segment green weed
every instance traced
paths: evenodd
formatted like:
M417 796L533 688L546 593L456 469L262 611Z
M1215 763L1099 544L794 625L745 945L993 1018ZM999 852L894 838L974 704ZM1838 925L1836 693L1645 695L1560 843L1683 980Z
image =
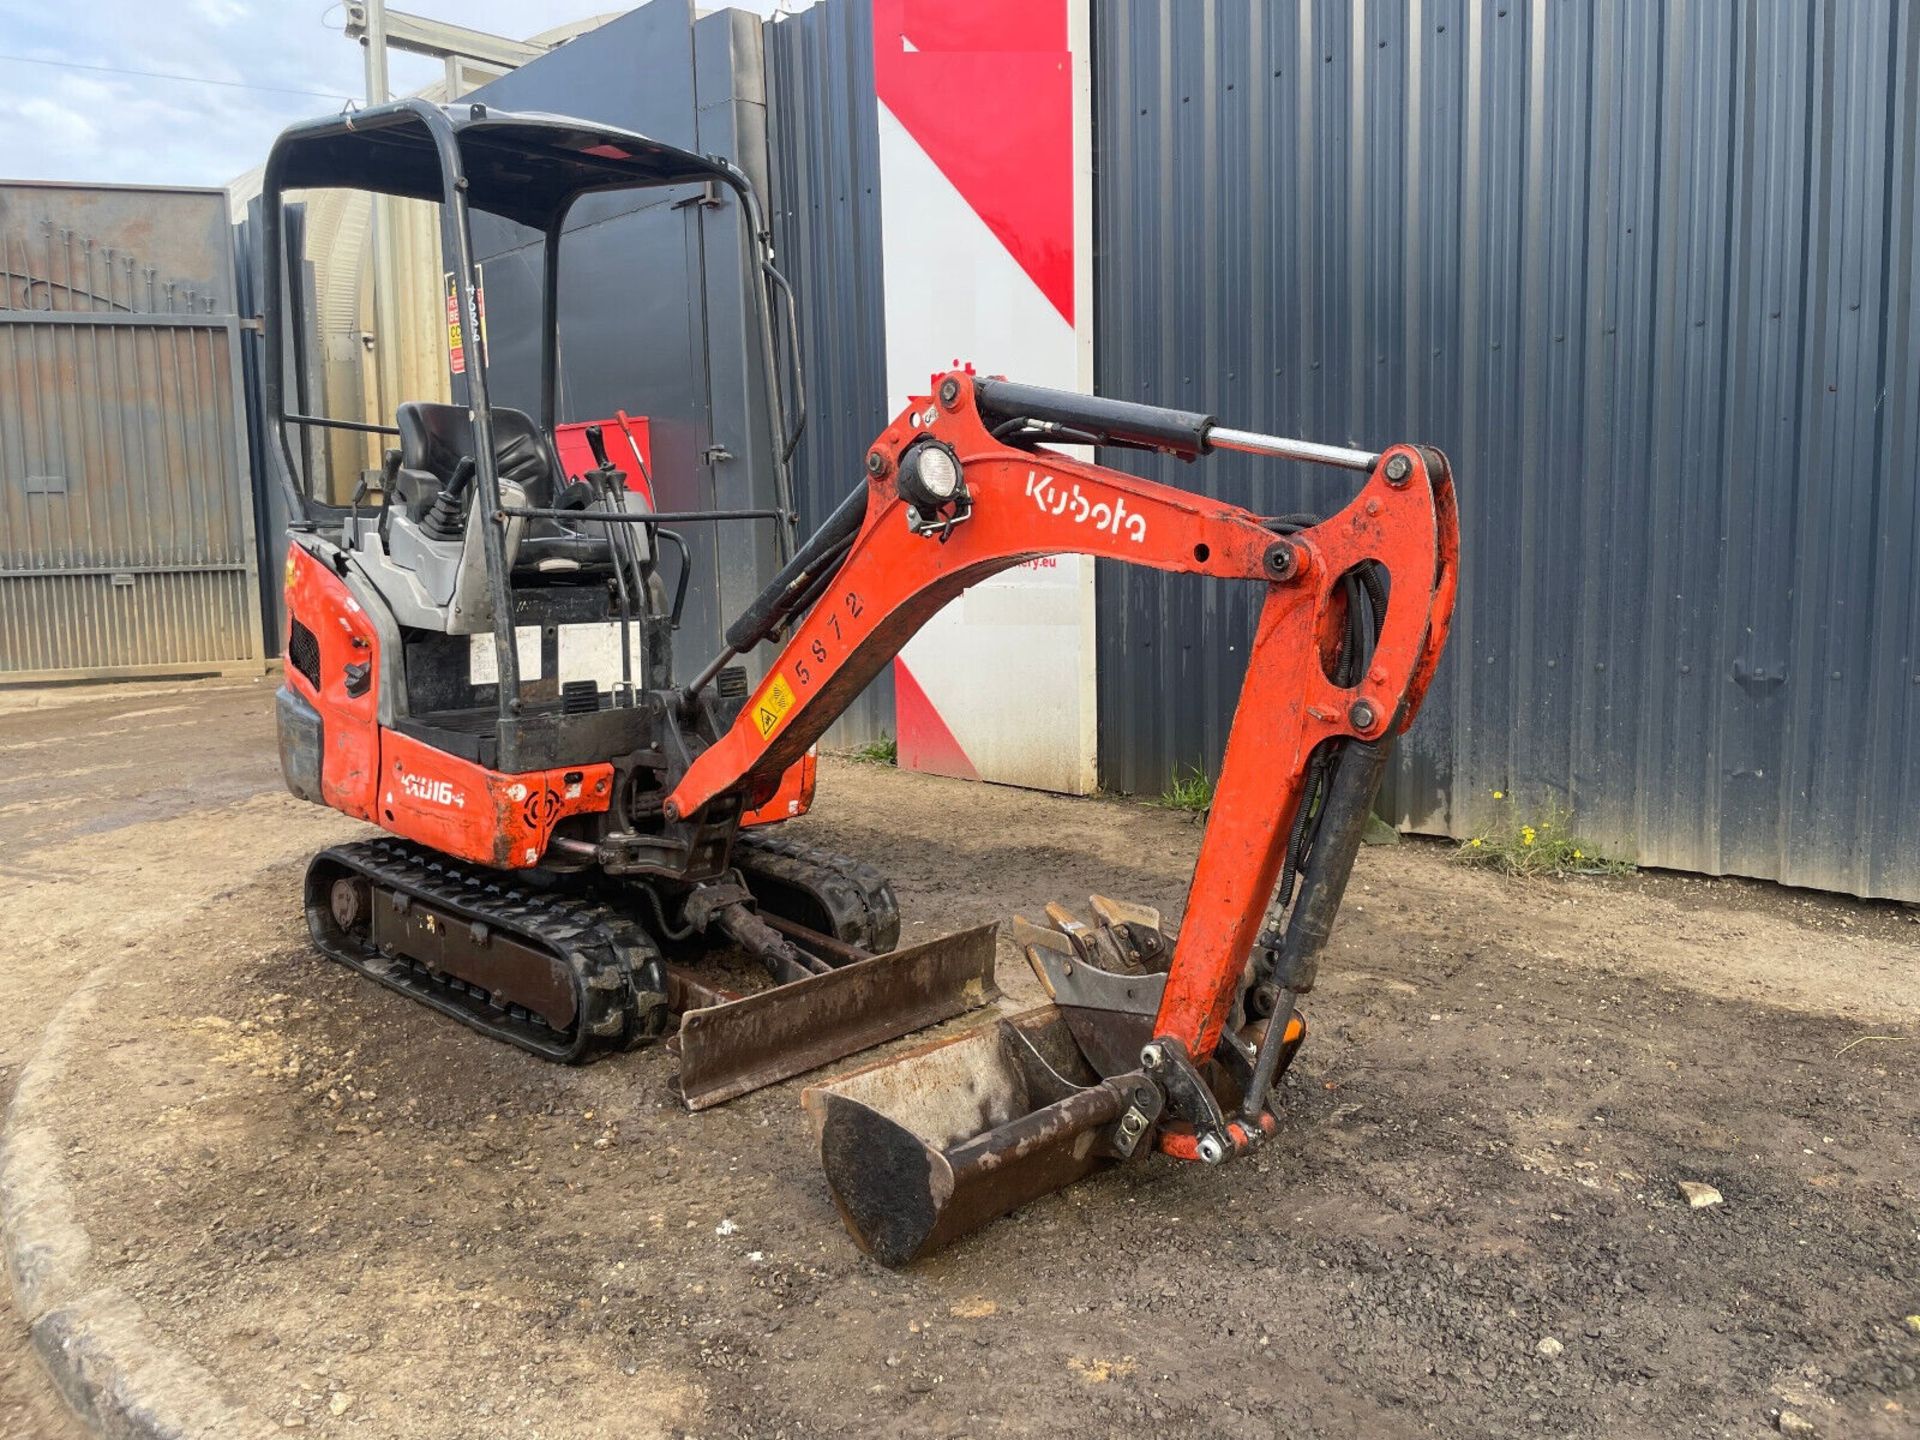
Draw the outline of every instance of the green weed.
M1512 876L1530 878L1576 875L1617 876L1633 872L1634 862L1606 856L1593 842L1583 839L1572 828L1572 814L1551 801L1539 816L1525 817L1505 792L1495 790L1492 797L1501 807L1496 823L1461 843L1456 853L1461 862L1490 869Z
M862 763L891 766L897 765L898 755L897 739L884 736L855 748L851 753L851 758Z
M1204 813L1210 808L1213 796L1213 781L1197 766L1184 774L1177 767L1171 778L1169 786L1157 802L1163 807L1195 814Z

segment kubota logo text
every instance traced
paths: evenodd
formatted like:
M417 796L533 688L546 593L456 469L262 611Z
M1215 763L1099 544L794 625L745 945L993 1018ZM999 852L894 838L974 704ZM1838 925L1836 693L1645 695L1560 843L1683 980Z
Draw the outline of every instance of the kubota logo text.
M1025 492L1043 513L1053 516L1066 515L1074 521L1118 536L1123 535L1137 543L1143 542L1147 532L1145 516L1127 511L1123 497L1115 496L1110 501L1085 496L1077 481L1064 487L1050 475L1030 470Z
M464 796L450 781L426 777L414 774L408 774L402 777L402 788L412 798L431 804L464 808Z

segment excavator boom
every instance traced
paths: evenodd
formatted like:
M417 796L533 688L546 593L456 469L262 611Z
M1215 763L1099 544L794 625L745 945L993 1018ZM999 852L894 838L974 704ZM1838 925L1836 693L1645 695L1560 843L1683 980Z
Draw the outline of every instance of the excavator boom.
M1444 647L1456 589L1458 537L1451 475L1438 451L1402 444L1375 455L1226 430L1204 417L984 380L960 370L937 378L872 444L866 481L729 632L727 659L790 624L785 641L731 727L694 760L664 803L668 819L695 818L719 798L760 792L812 745L912 635L966 586L1030 559L1069 552L1262 587L1263 602L1201 849L1172 951L1114 968L1126 925L1024 927L1026 953L1071 1030L1084 1083L1028 1109L1020 1057L1048 1027L1045 1018L1003 1023L1000 1040L972 1045L996 1074L972 1077L970 1093L1001 1094L1003 1119L974 1135L937 1123L929 1136L884 1114L881 1091L923 1096L927 1088L869 1066L843 1095L828 1087L808 1093L830 1177L850 1228L876 1254L899 1261L953 1235L956 1213L979 1219L1026 1200L1034 1176L1061 1173L1029 1158L1104 1132L1091 1154L1131 1154L1148 1131L1165 1154L1213 1163L1250 1149L1275 1127L1267 1096L1301 1029L1293 1004L1312 982L1394 735L1411 724ZM1364 476L1351 503L1325 521L1269 517L1039 447L1039 438L1152 448L1192 457L1225 447L1340 465ZM897 1216L911 1211L927 1222L900 1241Z

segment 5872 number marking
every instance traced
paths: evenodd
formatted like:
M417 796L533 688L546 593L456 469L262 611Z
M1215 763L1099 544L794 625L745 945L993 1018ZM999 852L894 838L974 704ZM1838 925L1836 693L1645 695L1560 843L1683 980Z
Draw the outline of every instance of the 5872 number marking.
M827 626L835 645L829 646L826 637L816 637L808 647L814 663L823 666L827 665L835 650L844 648L845 637L843 632L841 612L843 608L849 619L858 619L864 612L864 602L857 592L848 591L841 596L841 606L831 609L826 616ZM813 679L812 666L804 659L795 663L795 675L802 686L810 686Z

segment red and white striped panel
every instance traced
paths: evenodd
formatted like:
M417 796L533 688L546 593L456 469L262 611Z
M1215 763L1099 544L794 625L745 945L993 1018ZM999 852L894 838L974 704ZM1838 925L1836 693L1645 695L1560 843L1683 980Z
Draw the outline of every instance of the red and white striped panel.
M1085 390L1091 381L1089 126L1086 0L873 0L889 401L894 411L957 360L1029 383ZM936 617L904 651L895 666L899 763L909 768L1080 794L1093 789L1095 732L1093 567L1078 556L1027 565L976 586Z

